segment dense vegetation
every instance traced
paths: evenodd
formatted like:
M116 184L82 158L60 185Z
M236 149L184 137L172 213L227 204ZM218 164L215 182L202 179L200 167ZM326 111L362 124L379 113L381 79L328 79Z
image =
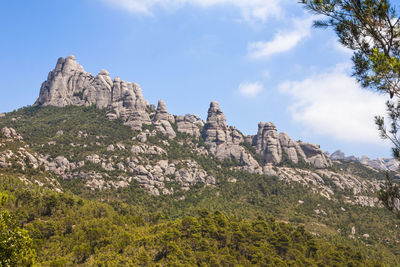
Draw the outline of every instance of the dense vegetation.
M188 191L179 190L179 186L171 182L168 186L174 187L176 193L172 195L153 196L133 182L129 187L103 191L93 190L85 186L84 179L66 180L39 169L13 167L0 170L0 190L10 197L4 207L13 215L18 227L26 229L33 243L39 265L50 266L81 265L85 266L148 265L178 265L222 266L247 265L336 266L353 266L383 264L395 265L400 264L398 243L400 231L396 226L396 220L386 209L357 206L347 203L346 198L352 192L339 192L336 201L329 200L317 194L311 193L308 187L295 183L288 184L274 177L246 173L231 169L235 162L229 161L221 162L210 157L200 156L192 151L191 146L205 146L203 141L181 134L167 146L162 143L166 138L158 135L147 140L167 150L169 159L194 159L218 181L215 187L209 187L198 184ZM72 161L83 160L89 154L108 154L107 145L121 143L127 145L138 144L132 138L138 135L118 121L105 120L105 112L92 107L36 108L29 107L8 114L0 120L0 128L7 126L15 128L23 137L31 150L52 156L63 155ZM360 164L346 162L333 166L334 171L348 171L370 179L385 179L382 173L374 173ZM58 193L47 188L21 182L21 177L45 182L45 177L57 178L65 193ZM18 150L18 143L5 145L12 150ZM86 170L97 170L95 165L86 164ZM85 139L77 137L79 131L88 135ZM149 160L158 160L165 156L149 156ZM120 150L121 156L128 156L129 152ZM352 227L356 227L356 233L352 235Z
M10 196L7 207L28 231L33 241L33 247L37 253L38 263L53 266L61 266L77 264L103 266L139 265L145 266L158 264L172 266L223 266L246 265L313 266L331 266L338 265L355 266L378 263L367 259L360 251L345 245L333 245L315 237L305 230L303 226L295 227L278 221L272 217L259 216L255 219L245 219L235 216L228 216L218 211L197 210L197 216L171 220L165 214L144 212L138 207L121 203L101 203L97 201L82 199L69 192L63 194L37 187L28 188L12 176L3 176L1 190Z

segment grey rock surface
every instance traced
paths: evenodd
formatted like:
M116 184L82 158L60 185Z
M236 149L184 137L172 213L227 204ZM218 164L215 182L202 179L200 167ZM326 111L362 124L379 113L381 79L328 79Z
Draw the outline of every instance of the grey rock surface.
M368 157L364 155L360 158L353 156L345 156L345 153L339 150L338 150L333 153L330 157L331 160L343 160L359 162L365 165L373 168L379 170L388 171L399 172L400 166L400 162L397 160L393 158L383 158L371 159Z
M346 159L345 154L345 153L340 150L338 150L336 151L330 155L331 160L342 160Z
M316 167L317 168L326 168L332 165L331 161L320 148L320 146L314 144L306 143L299 141L301 142L298 142L306 157L306 162L310 163Z
M196 138L200 137L200 128L204 127L204 122L199 116L190 114L188 114L184 116L177 116L176 119L177 128L178 132L179 132L195 136Z
M283 159L297 164L302 160L313 165L318 168L324 168L330 166L330 160L320 149L317 145L293 141L286 133L278 133L274 124L270 123L260 123L258 133L254 136L245 136L234 127L226 125L226 119L217 102L211 102L206 123L199 116L190 114L175 117L168 113L165 102L160 100L156 109L144 99L140 86L136 83L126 82L117 77L112 80L107 70L102 70L95 76L85 71L83 67L77 62L74 56L69 56L65 58L59 58L55 68L49 74L47 79L41 86L39 97L34 106L55 106L62 107L70 105L81 105L88 106L95 105L100 109L107 109L107 118L111 120L119 118L134 130L142 130L142 126L153 124L156 130L166 135L170 138L176 138L176 132L188 134L198 138L202 136L209 148L209 152L219 159L233 159L239 162L241 166L246 166L246 170L256 172L262 172L260 165L254 158L252 153L241 144L245 142L252 144L258 154L262 157L263 165L278 165ZM143 131L135 138L144 143L149 136L155 136L157 132L151 134ZM116 147L109 147L108 151L113 151ZM160 153L150 150L146 153Z
M244 166L250 167L250 169L255 170L259 168L259 164L240 144L244 141L244 137L235 127L227 126L226 119L217 102L211 102L206 123L203 130L202 134L206 144L210 147L210 152L216 156L219 160L228 159L234 159Z
M258 130L257 134L254 139L253 144L256 148L257 153L261 155L264 161L264 163L271 164L275 165L280 163L282 159L282 151L277 130L274 124L269 122L264 124L260 122L258 125Z
M21 140L23 139L21 135L20 135L15 131L16 130L10 127L5 127L1 129L1 133L3 134L5 138L12 139Z
M256 148L256 152L262 156L264 164L277 165L283 161L285 156L287 160L296 164L301 160L305 162L313 165L317 168L325 168L331 166L331 161L323 152L318 145L294 141L289 136L289 135L283 132L278 134L276 127L273 123L269 122L265 123L260 122L258 126L258 133L253 138L252 145Z
M140 86L134 83L126 82L118 78L112 80L107 71L101 70L96 77L85 71L81 65L76 60L74 56L69 56L66 58L59 58L56 65L55 69L50 72L47 79L41 86L39 97L33 106L53 106L62 107L70 105L83 105L87 106L96 105L96 107L101 109L106 108L110 110L107 116L110 119L120 118L128 125L136 130L140 130L143 124L151 124L146 108L150 105L143 97Z
M175 123L175 119L173 115L169 114L167 111L165 102L161 100L159 100L158 105L156 112L156 113L153 119L153 123L156 129L162 133L170 137L171 138L175 138L176 134L172 126L171 127L171 123Z

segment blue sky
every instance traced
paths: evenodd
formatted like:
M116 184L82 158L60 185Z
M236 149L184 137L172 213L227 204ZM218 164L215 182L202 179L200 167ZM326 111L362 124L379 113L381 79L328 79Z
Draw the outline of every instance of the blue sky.
M96 74L102 69L108 70L112 77L118 76L125 80L139 83L147 100L155 104L160 99L166 101L168 111L173 114L195 113L205 119L210 101L218 101L228 120L228 124L233 125L246 134L256 134L258 121L270 121L276 124L278 131L285 131L294 139L320 144L322 149L332 152L339 148L348 155L367 155L373 158L390 156L390 145L381 141L373 123L373 116L385 114L384 103L387 97L360 88L351 76L351 53L339 45L332 31L311 28L312 17L304 11L297 1L285 0L93 0L58 1L42 0L38 1L5 1L0 10L1 35L0 50L1 61L0 70L1 85L0 112L6 112L35 103L41 83L46 79L49 71L54 68L57 58L73 54L88 72Z

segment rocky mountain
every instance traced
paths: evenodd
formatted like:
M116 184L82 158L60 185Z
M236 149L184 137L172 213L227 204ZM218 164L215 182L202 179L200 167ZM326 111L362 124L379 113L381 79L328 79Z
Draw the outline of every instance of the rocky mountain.
M299 252L289 252L286 241L299 242L298 232L305 236L306 249L293 245L294 250L301 249L305 266L310 265L311 250L317 248L310 237L334 240L334 250L318 249L316 254L326 266L340 265L345 257L358 260L351 266L360 266L360 262L379 259L390 266L398 264L400 231L391 213L382 207L376 193L385 186L385 172L366 166L368 159L349 160L342 152L336 152L329 157L318 145L293 140L270 122L260 122L255 135L245 135L238 129L227 124L225 116L218 102L210 102L206 120L195 114L175 115L168 113L166 102L159 100L156 107L145 100L139 85L116 78L112 79L104 69L96 76L86 72L73 56L60 59L41 87L39 97L33 106L0 115L0 194L4 189L11 197L9 207L33 238L41 263L45 266L105 266L114 259L114 266L174 265L175 260L184 266L201 262L211 265L208 256L219 252L216 266L255 265L267 261L259 255L270 255L272 249L277 251L281 261L274 261L277 265L298 259ZM268 248L258 247L257 242L267 234L274 235ZM275 221L283 225L295 225L287 234L271 232L278 229ZM236 223L228 224L219 211L235 217L242 225L239 230ZM346 254L353 248L361 254L353 257ZM180 243L188 237L188 232L194 235L187 243ZM250 243L242 239L248 236L254 237ZM230 251L232 257L225 255L227 247ZM200 214L198 219L186 218ZM243 222L241 218L248 218L251 222ZM210 226L209 221L215 221L215 226ZM187 262L187 257L198 259ZM249 226L254 232L248 232Z
M345 160L359 162L365 165L373 168L379 170L397 172L399 172L400 164L398 160L391 158L383 158L371 159L365 155L360 158L353 156L345 156L345 153L340 150L336 151L330 155L330 159L333 160Z
M62 153L44 154L31 154L37 156L27 156L33 166L42 165L45 170L69 180L78 178L85 179L85 186L94 190L116 189L127 187L135 181L153 195L174 194L174 189L170 184L178 184L180 190L188 190L197 184L216 186L215 173L209 172L198 163L201 157L213 157L220 161L232 161L230 169L261 175L275 176L285 182L296 182L308 187L314 192L329 199L336 199L334 190L324 179L330 180L341 191L352 190L354 195L347 200L352 203L367 206L375 206L378 202L377 198L370 198L371 193L375 192L383 186L379 181L365 181L361 178L347 173L338 173L331 170L332 162L318 145L292 140L289 135L283 132L279 133L272 122L259 123L257 135L246 136L233 126L227 126L225 115L217 102L211 102L206 122L196 115L177 116L169 114L164 101L160 100L156 109L145 100L140 89L139 85L110 78L107 71L103 70L95 77L86 71L76 61L74 56L58 59L56 68L48 74L48 78L41 86L39 97L34 106L38 108L49 106L62 107L82 106L87 107L94 106L99 110L105 111L105 119L112 121L119 118L132 129L133 137L129 140L110 140L104 152L78 153L69 157ZM89 141L89 133L82 130L71 133L76 142L68 146L85 148L89 145L103 146L101 136L96 136L94 142ZM171 159L171 147L175 145L183 145L191 151L191 159ZM52 147L58 147L57 140L63 137L64 131L58 130L44 146L48 146L47 151ZM5 166L12 152L6 150L0 159ZM3 131L8 136L16 133L14 129L5 127ZM178 135L190 137L194 141L180 141ZM302 167L315 168L315 171L302 170ZM89 165L98 166L96 170L90 169ZM203 140L204 146L199 145L197 140ZM332 155L332 159L337 159L337 153ZM121 152L127 156L121 157Z
M87 106L94 105L99 108L108 108L110 112L106 115L110 119L120 118L128 125L135 129L141 129L142 124L150 124L151 120L147 111L150 107L149 103L143 98L140 86L134 83L126 82L117 77L112 80L107 71L101 70L96 77L85 71L81 65L76 60L72 55L65 58L59 58L56 65L55 69L50 72L46 81L41 85L39 97L34 105L37 106L53 106L62 107L70 105L83 105Z
M156 111L143 97L140 86L131 82L126 82L117 77L112 80L107 71L103 70L96 76L89 73L76 61L73 55L58 59L55 69L50 72L46 81L42 84L39 96L34 106L49 106L64 107L69 105L82 106L89 106L94 105L100 109L107 109L107 118L111 120L119 118L134 130L141 130L143 125L154 125L157 131L171 138L175 137L176 133L171 124L177 123L176 131L189 134L197 137L201 134L209 147L209 151L219 159L236 159L248 171L263 173L263 166L278 165L284 158L296 164L301 160L318 168L325 168L332 165L329 158L323 153L319 146L307 143L293 141L286 133L278 134L275 126L271 123L260 123L257 135L253 136L245 136L234 127L226 125L226 119L217 102L212 102L208 111L207 121L203 122L197 115L175 116L168 113L164 101L160 100ZM262 161L258 163L253 157L241 144L247 140L255 149L257 154L261 156Z

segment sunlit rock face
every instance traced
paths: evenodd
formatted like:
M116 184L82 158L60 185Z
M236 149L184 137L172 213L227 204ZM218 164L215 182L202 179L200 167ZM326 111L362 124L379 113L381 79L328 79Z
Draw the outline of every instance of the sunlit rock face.
M220 160L229 159L236 160L249 171L256 172L262 172L262 166L277 165L284 161L292 162L296 164L302 161L313 165L317 168L325 168L331 165L331 161L320 149L318 145L294 141L285 133L278 133L275 125L271 122L259 123L257 135L253 136L244 136L236 127L226 125L226 118L217 102L211 102L209 109L206 123L197 115L174 116L168 113L165 102L160 100L156 109L145 100L139 85L131 82L126 82L117 77L112 80L107 70L102 70L95 76L85 71L83 67L77 62L74 56L69 56L65 58L59 58L55 67L49 74L47 80L42 84L39 96L34 106L50 106L64 107L69 105L90 106L94 105L100 109L107 109L107 118L111 120L120 119L134 130L142 130L142 126L152 124L156 130L172 139L176 137L178 132L191 135L197 138L203 138L210 153ZM243 146L244 142L250 143L261 157L262 162L255 160L254 152L250 151Z
M156 112L156 113L153 119L153 123L157 130L161 132L161 133L170 137L171 138L175 138L176 134L171 124L175 123L175 117L170 114L167 111L166 105L164 101L160 100L159 99L158 106Z
M125 123L135 129L140 129L142 125L151 123L147 108L149 104L143 97L141 89L139 85L134 83L124 81L117 77L113 81L106 70L101 70L96 77L85 71L83 67L77 62L74 56L69 56L65 58L59 58L55 68L50 72L46 81L42 84L39 96L34 106L50 106L64 107L70 105L82 105L87 106L96 105L97 108L108 108L109 110L107 117L111 119L121 118Z
M227 126L226 121L226 117L220 108L218 102L211 102L208 112L207 120L202 133L204 141L209 147L211 153L215 155L219 159L234 159L240 162L241 165L246 166L249 171L256 171L260 167L256 160L240 145L244 141L244 137L234 126Z
M299 141L297 142L291 139L288 134L283 132L278 134L276 127L273 123L269 122L265 123L260 122L258 126L258 133L253 139L252 145L256 148L256 152L262 156L263 162L267 165L277 165L284 160L297 164L300 160L311 164L317 168L325 168L331 166L332 164L330 160L323 152L318 145L306 143Z

